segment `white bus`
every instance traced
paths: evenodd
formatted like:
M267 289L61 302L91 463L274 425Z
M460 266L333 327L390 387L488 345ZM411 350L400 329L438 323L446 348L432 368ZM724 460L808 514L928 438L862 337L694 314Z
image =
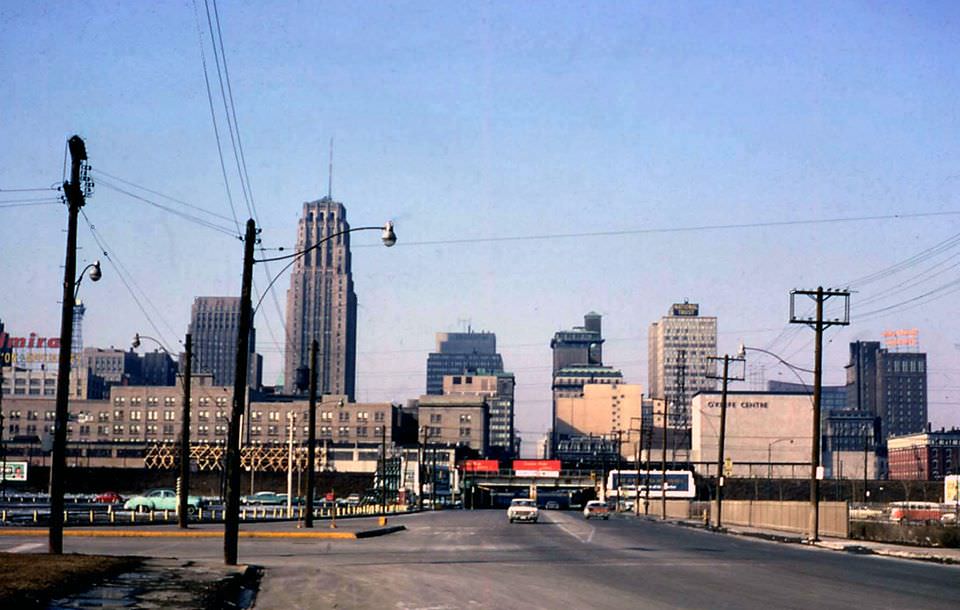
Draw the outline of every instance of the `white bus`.
M649 498L660 498L663 485L663 471L657 470L646 471L628 470L613 470L608 473L606 483L606 495L609 500L626 499L636 499L638 492L642 496L646 495L649 488ZM667 470L666 475L666 483L665 494L667 498L682 498L688 499L696 497L696 489L692 471L681 471Z

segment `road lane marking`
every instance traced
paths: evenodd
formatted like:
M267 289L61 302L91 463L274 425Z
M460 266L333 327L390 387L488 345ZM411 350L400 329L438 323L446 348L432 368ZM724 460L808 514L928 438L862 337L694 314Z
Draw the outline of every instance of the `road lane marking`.
M587 525L589 531L584 538L574 530L570 529L558 519L560 518L559 514L552 514L548 513L548 522L555 524L562 530L582 543L587 544L591 543L595 533L595 527L585 524L579 524L582 525Z
M43 543L24 543L8 549L4 552L13 553L19 553L26 552L41 548L45 546Z

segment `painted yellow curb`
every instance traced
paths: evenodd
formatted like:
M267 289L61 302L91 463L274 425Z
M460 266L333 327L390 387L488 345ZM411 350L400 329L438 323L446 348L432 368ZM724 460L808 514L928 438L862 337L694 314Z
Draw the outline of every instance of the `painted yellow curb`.
M120 530L74 529L64 529L63 533L64 537L116 537L139 538L220 538L224 535L222 531L142 531ZM294 532L240 531L237 535L242 538L289 538L312 539L356 539L357 535L353 532L334 532L320 531L310 532L298 531ZM26 529L10 529L2 528L0 532L0 536L46 536L46 530Z

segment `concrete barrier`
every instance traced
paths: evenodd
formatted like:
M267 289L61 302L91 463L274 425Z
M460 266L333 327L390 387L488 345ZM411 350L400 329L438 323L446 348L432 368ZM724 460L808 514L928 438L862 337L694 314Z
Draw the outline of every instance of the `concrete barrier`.
M723 505L722 525L736 525L777 530L805 534L810 532L810 502L783 501L724 500ZM819 535L847 538L849 534L849 510L847 502L819 502ZM711 519L715 509L715 501L710 503ZM706 503L696 503L701 506Z

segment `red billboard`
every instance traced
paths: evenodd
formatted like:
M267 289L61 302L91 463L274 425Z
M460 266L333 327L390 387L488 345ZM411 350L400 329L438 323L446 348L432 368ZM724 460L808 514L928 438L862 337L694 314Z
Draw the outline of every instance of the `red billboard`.
M513 460L513 469L516 476L551 477L559 477L561 466L560 460Z
M496 460L466 460L464 463L464 472L499 472L499 462Z

